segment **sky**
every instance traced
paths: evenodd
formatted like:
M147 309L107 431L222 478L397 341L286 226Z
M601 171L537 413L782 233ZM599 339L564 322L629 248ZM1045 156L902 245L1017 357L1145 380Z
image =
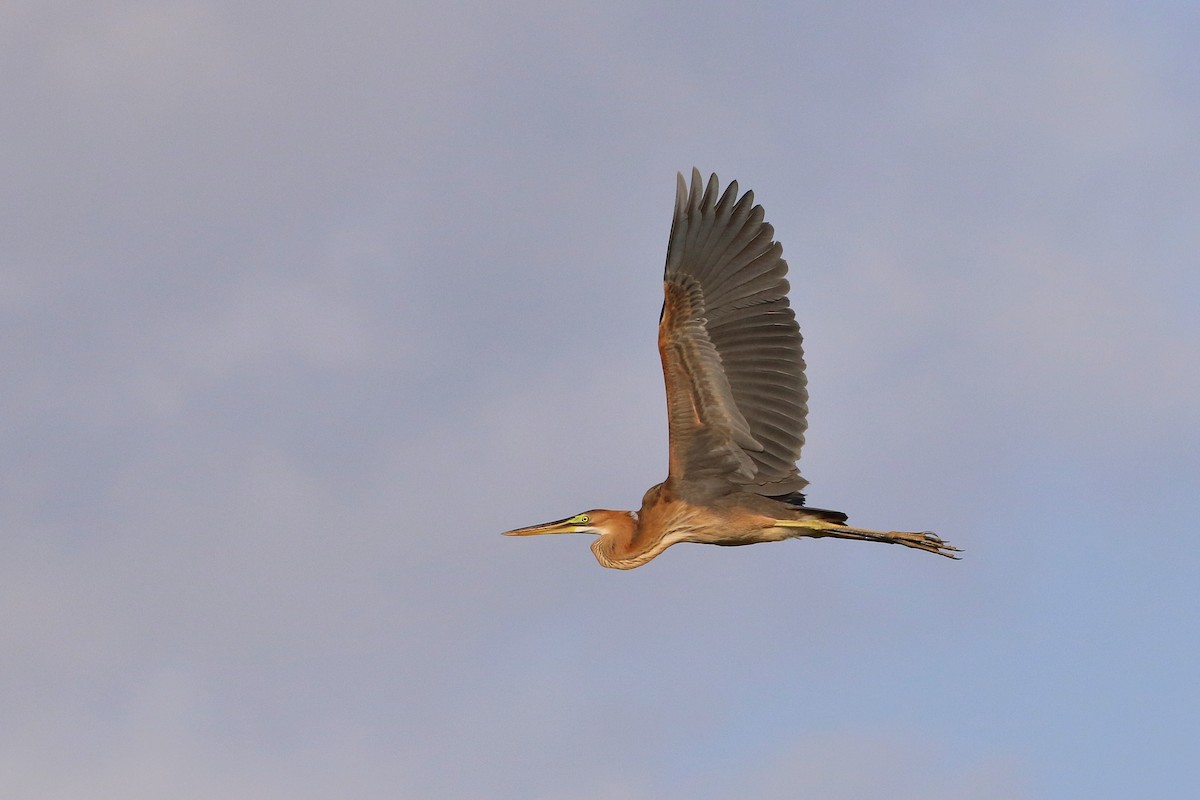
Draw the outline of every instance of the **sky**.
M1200 793L1195 747L1200 738L1200 537L1192 520L1200 486L1200 12L1192 2L803 3L297 2L8 0L0 8L0 540L0 795L9 798L553 798L558 800L1194 798ZM581 536L506 539L499 532L596 508L632 508L666 473L665 409L655 334L676 174L695 166L753 190L784 247L809 367L810 426L802 464L812 505L843 510L861 527L935 531L965 551L960 562L873 543L803 540L736 549L681 545L630 573L599 568Z

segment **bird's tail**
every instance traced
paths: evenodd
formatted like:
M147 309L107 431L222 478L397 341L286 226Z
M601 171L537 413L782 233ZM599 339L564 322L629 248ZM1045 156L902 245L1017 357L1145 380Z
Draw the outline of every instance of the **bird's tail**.
M809 507L805 505L806 497L803 493L799 491L771 498L785 503L797 509L802 509L805 516L839 524L845 524L849 517L844 513L839 511Z
M845 524L849 517L843 512L832 510L813 508L805 506L803 510L806 515L820 519L829 522L839 524Z

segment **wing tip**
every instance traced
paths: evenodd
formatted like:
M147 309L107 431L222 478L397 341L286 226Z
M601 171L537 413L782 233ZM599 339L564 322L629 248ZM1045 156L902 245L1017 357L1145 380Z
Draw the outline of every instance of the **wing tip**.
M753 207L753 191L748 191L739 197L739 182L734 178L721 192L719 175L712 171L706 181L698 168L693 165L688 176L681 172L677 172L677 189L676 206L685 211L711 213L719 206L724 210L729 206L740 207L744 202Z

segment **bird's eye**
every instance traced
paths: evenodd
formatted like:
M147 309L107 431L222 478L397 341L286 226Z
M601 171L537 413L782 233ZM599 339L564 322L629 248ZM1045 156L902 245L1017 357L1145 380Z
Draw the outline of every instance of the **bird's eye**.
M581 514L576 516L572 521L577 524L585 524L589 523L590 519L589 515L585 514Z

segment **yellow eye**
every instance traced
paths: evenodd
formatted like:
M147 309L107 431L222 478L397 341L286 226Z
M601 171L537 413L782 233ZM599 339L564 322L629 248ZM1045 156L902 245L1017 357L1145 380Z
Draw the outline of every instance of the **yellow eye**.
M590 519L589 515L585 514L580 514L573 518L572 518L571 522L575 524L585 524L589 523Z

